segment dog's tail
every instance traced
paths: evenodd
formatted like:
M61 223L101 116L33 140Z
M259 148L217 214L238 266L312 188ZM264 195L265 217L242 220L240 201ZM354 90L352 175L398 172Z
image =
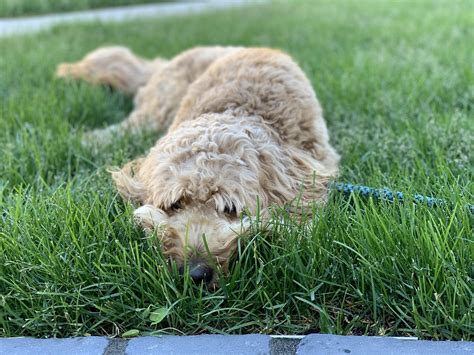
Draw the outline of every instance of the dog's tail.
M85 56L81 61L73 63L62 63L57 67L56 76L65 78L81 79L96 84L108 85L127 94L134 95L140 87L146 84L155 71L159 70L167 61L163 59L159 58L150 61L137 56L127 48L123 47L103 47L95 50Z

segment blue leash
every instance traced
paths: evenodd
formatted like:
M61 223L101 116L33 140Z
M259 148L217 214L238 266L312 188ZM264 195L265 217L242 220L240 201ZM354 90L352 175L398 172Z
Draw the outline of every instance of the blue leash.
M367 198L371 197L378 200L384 200L392 202L396 200L403 202L404 201L412 201L417 204L424 204L430 207L442 206L447 204L446 200L433 197L424 196L419 194L408 196L398 191L393 191L387 188L379 189L361 185L355 185L347 183L341 183L335 182L330 185L332 189L343 193L346 195L357 194ZM474 213L474 204L467 204L466 206L473 215Z

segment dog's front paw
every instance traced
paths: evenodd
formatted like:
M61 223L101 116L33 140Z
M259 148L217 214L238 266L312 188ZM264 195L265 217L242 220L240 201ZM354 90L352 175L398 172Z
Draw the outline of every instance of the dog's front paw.
M61 78L77 78L81 75L82 71L82 70L81 66L75 63L62 63L60 64L59 64L56 70L56 77Z
M145 205L140 207L134 211L134 219L137 224L148 234L156 230L160 230L160 229L164 228L166 218L166 214L162 211L150 205Z
M96 148L110 144L120 133L118 125L113 125L103 129L98 129L86 132L84 134L81 141L83 146L90 148Z

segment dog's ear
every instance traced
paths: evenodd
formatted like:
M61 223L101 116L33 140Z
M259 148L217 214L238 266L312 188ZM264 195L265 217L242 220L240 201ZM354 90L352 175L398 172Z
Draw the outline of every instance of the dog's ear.
M143 159L137 159L128 163L120 169L117 168L115 169L112 168L108 170L111 174L112 178L114 181L117 189L120 194L124 200L128 200L138 204L142 204L146 203L146 189L142 182L139 181L136 175L136 173L139 169Z

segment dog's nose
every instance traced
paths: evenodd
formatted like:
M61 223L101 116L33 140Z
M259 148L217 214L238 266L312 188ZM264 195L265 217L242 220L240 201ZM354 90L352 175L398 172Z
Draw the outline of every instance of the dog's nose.
M194 282L198 284L202 282L208 283L212 280L213 276L213 271L211 267L202 262L197 262L195 263L190 263L190 276L193 280Z

